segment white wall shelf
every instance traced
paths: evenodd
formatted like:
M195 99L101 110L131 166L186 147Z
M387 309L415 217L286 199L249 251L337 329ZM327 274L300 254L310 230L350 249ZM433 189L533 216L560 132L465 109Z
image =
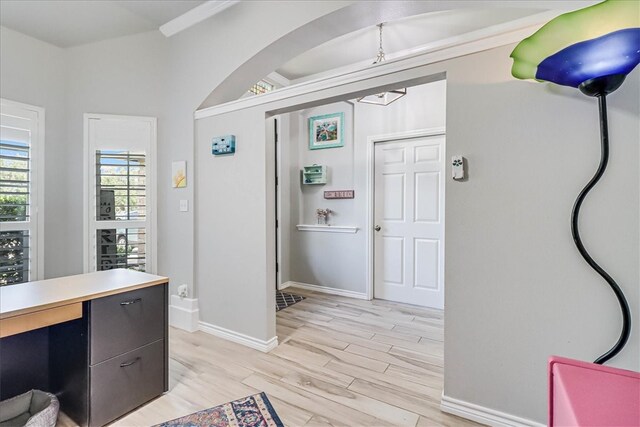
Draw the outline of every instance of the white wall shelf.
M298 231L326 232L337 233L355 233L358 231L358 227L352 226L339 226L327 225L305 224L299 224L295 227L297 227Z

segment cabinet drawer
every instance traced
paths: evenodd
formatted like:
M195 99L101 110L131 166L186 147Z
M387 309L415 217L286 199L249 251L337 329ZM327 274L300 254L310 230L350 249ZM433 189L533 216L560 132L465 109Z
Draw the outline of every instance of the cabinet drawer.
M164 390L164 340L160 340L101 363L90 368L90 426L102 426L156 397L162 394Z
M124 353L160 339L164 337L165 317L165 285L159 285L93 300L90 304L90 365L94 365L113 357Z

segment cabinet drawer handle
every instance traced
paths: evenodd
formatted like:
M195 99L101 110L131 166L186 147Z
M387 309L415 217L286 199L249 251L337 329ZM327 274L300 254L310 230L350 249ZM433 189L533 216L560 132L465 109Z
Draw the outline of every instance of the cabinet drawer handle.
M141 359L140 357L136 357L136 358L129 362L125 362L120 364L121 369L122 368L130 366L136 363Z
M142 301L142 298L137 298L132 300L126 301L124 301L120 303L121 306L125 306L137 303Z

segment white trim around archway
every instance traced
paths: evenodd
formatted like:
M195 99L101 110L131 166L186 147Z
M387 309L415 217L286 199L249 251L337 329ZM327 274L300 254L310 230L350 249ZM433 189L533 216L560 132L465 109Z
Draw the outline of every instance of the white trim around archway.
M525 18L503 24L497 25L444 40L415 50L404 56L388 60L382 63L373 65L363 68L358 68L292 85L258 96L247 97L222 104L198 110L193 114L196 120L272 103L282 102L286 105L288 99L291 105L296 103L295 97L306 95L329 89L336 89L346 85L386 76L399 72L483 51L518 42L532 34L542 25L552 18L558 15L559 11L548 11Z

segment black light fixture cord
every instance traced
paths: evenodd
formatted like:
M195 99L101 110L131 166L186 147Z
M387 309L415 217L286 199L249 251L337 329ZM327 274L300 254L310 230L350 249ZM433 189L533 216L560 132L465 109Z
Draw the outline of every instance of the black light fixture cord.
M623 322L622 330L619 339L613 347L595 360L595 364L603 364L618 354L625 345L629 338L631 330L631 317L629 305L620 287L610 275L601 267L597 264L587 251L584 246L581 239L578 226L578 220L581 206L588 193L596 185L603 175L607 167L609 155L609 142L606 99L606 94L598 95L600 119L601 143L601 158L599 166L594 176L583 189L578 196L573 207L571 228L573 239L577 248L582 256L591 267L606 281L613 291L617 298L622 312Z

